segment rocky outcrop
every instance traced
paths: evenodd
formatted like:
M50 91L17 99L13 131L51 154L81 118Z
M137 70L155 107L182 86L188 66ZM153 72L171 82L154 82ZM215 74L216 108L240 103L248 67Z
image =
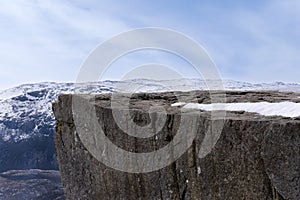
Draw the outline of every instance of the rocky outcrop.
M181 112L180 108L170 106L176 102L178 95L186 96L189 102L210 103L209 92L200 91L192 93L178 92L177 97L172 93L133 94L130 101L130 112L134 122L142 126L152 123L148 113L149 106L164 106L167 111L167 118L163 128L157 135L149 138L138 138L128 135L122 131L114 120L110 106L111 95L98 95L95 102L88 96L61 95L53 107L57 122L55 141L60 171L65 193L67 199L183 199L300 199L300 118L287 118L278 116L270 117L261 116L255 113L237 112L228 112L224 120L224 126L218 141L210 153L205 158L199 158L198 153L206 133L210 127L211 120L209 112L201 111L199 115L193 109ZM163 169L146 173L128 173L112 169L95 159L83 143L75 124L72 112L72 102L73 98L82 98L82 104L91 104L95 105L98 120L106 135L114 144L127 151L140 153L151 152L167 145L175 136L183 114L197 125L197 134L190 148L177 160ZM265 101L274 102L287 101L300 102L299 95L292 93L282 93L274 91L266 92L227 92L227 102L252 102Z

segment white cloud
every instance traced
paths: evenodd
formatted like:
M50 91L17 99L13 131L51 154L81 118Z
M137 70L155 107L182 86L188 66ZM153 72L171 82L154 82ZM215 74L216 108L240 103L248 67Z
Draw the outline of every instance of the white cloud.
M1 28L0 39L0 88L11 86L23 82L31 82L52 80L57 81L75 81L77 73L81 63L92 49L101 42L121 32L134 28L148 26L158 26L171 28L187 34L194 38L207 49L209 53L216 62L224 77L241 80L252 81L287 81L300 82L298 75L300 71L297 65L300 61L299 53L300 45L300 1L253 1L247 3L251 6L240 3L238 7L232 3L227 6L209 2L196 1L184 5L175 1L129 1L125 3L121 1L112 1L104 0L100 1L86 0L61 1L57 0L48 1L36 0L12 0L10 1L0 1L0 24ZM157 57L163 62L168 58ZM259 6L255 5L259 2Z
M198 8L199 13L210 13L201 24L199 21L198 35L197 39L202 42L226 78L255 82L270 82L275 81L296 82L300 82L300 78L296 75L300 73L298 66L300 62L299 52L300 54L300 25L300 1L261 1L257 2L253 1L250 6L233 6L229 8L218 7L213 5ZM190 25L192 28L193 21Z
M65 1L36 1L32 0L26 1L16 1L1 1L0 6L0 24L2 28L0 36L0 56L1 54L0 67L1 72L0 79L0 87L5 87L24 82L32 82L48 80L65 81L74 81L76 78L76 73L82 62L91 50L100 42L121 31L128 29L125 23L121 20L104 14L104 12L88 10Z

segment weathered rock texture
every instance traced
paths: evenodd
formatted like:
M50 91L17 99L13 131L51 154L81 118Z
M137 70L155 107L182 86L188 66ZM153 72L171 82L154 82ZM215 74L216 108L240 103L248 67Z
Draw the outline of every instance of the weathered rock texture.
M291 199L300 200L300 118L266 117L252 113L238 112L228 112L225 120L225 124L220 138L211 153L202 159L198 158L198 152L210 122L209 112L201 112L200 116L195 115L190 111L191 117L197 117L198 130L197 135L192 145L187 152L174 163L160 170L154 172L141 174L126 173L109 168L95 159L87 150L82 143L75 127L72 114L72 95L62 95L53 106L58 125L55 138L59 165L66 197L68 199L163 199ZM110 107L110 95L99 95L96 99L96 108L99 120L108 137L117 145L125 150L137 152L150 152L167 144L175 136L180 117L180 109L169 106L176 101L176 97L171 93L154 94L136 94L132 96L131 101L132 116L137 123L141 125L148 124L150 119L146 112L150 105L160 105L165 106L168 112L166 125L156 137L146 139L136 138L127 135L120 130L114 121ZM300 101L297 95L292 93L281 93L275 91L271 92L227 92L227 102L243 102L247 101L256 102L261 101L278 102L287 100L296 102ZM190 102L210 103L209 92L200 91L191 95ZM179 94L189 96L189 92ZM89 102L89 97L85 96L86 101Z

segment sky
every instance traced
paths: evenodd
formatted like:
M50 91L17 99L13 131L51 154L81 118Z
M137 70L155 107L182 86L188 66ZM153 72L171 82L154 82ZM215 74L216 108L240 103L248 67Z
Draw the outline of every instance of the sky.
M300 1L292 0L255 0L251 1L193 0L182 1L176 0L154 0L150 1L142 0L130 0L126 1L118 0L67 0L63 1L59 0L2 0L0 6L0 90L16 86L20 84L49 81L64 82L75 82L82 64L91 52L98 45L118 34L135 28L152 27L158 27L171 29L187 35L203 46L217 66L222 78L251 82L300 82L300 19ZM165 64L173 67L186 77L193 77L194 73L192 66L175 56L163 52L147 51L137 52L119 59L117 63L108 70L103 78L117 80L135 66L151 62Z

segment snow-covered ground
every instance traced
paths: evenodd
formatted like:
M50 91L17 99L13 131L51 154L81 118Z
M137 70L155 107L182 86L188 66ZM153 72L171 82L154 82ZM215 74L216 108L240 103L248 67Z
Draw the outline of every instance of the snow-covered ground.
M300 103L288 102L271 103L267 102L241 103L226 103L222 104L218 103L214 104L207 104L189 103L180 102L172 104L172 106L184 106L181 108L186 109L197 109L209 111L219 110L234 111L240 111L253 112L266 116L274 116L295 117L299 117L300 115Z

